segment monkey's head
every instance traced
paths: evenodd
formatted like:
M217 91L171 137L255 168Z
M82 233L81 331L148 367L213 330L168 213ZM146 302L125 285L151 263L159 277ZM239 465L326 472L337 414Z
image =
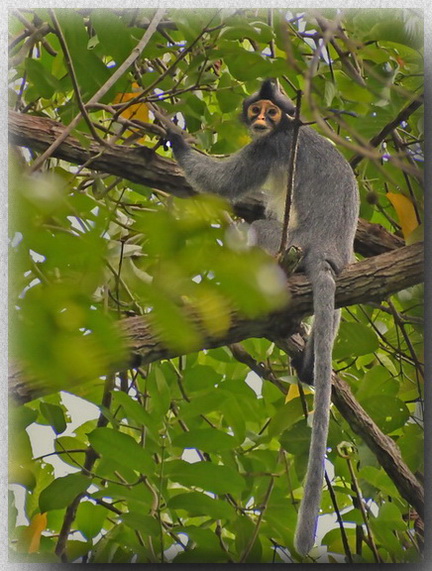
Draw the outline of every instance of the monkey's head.
M280 90L273 80L267 79L263 83L259 91L244 100L243 105L243 120L248 126L253 137L256 138L269 134L285 124L289 121L287 115L293 116L295 112L295 104L284 94Z

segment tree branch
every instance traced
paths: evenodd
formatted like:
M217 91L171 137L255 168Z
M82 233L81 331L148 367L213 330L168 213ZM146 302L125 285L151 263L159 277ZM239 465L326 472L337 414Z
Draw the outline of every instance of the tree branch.
M80 165L88 163L92 169L117 176L182 198L193 196L195 193L185 179L181 170L174 161L159 155L147 147L131 148L117 145L103 146L84 136L79 140L70 134L53 152L53 156ZM27 147L39 152L43 152L64 133L66 128L60 123L48 118L9 111L9 137L12 144ZM376 255L400 247L404 244L403 240L389 233L380 225L359 220L355 244L356 251L364 256ZM234 208L237 214L249 222L264 216L264 209L262 203L254 197L236 204Z
M393 439L383 433L356 400L347 383L337 376L333 375L332 399L338 410L349 424L351 429L361 437L365 443L376 456L380 464L394 483L402 497L414 508L422 519L424 518L424 492L423 488L403 460L399 449Z
M386 125L384 127L380 132L369 141L369 144L373 147L378 147L392 131L396 129L402 122L407 120L410 116L413 113L422 106L424 102L424 98L423 94L421 94L401 110L395 118ZM349 162L353 169L359 164L364 157L359 154L352 156Z
M381 300L396 292L419 283L423 281L423 243L418 243L353 264L345 269L337 280L336 307ZM284 309L257 319L247 319L233 312L229 329L224 334L212 335L206 331L197 317L191 315L190 319L201 336L200 344L190 347L190 352L232 344L251 337L266 337L273 340L290 337L297 329L299 321L305 316L312 314L312 291L310 283L303 274L295 274L289 278L286 285L290 298L289 304ZM152 329L147 316L136 316L121 320L119 324L127 349L128 357L126 361L121 363L111 363L111 371L100 371L100 375L161 360L178 356L178 351L172 347L168 347ZM19 366L10 368L10 395L21 402L26 402L56 389L43 379L36 379L29 373ZM91 379L74 379L73 386L85 383ZM106 355L106 362L110 362L110 355Z

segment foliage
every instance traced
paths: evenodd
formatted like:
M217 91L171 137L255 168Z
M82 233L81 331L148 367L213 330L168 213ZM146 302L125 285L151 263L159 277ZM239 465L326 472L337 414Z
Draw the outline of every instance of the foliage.
M64 522L70 522L63 560L94 563L165 562L263 562L300 561L293 547L293 533L311 436L304 409L312 397L290 391L288 399L274 384L258 378L226 348L195 352L202 340L189 315L199 315L209 333L227 331L233 311L255 318L279 307L286 301L280 270L263 252L248 248L228 227L227 206L213 196L182 200L113 176L51 158L36 172L30 172L35 152L13 149L10 154L11 226L11 355L51 385L51 395L12 408L11 417L10 533L12 557L23 562L56 562L55 548ZM263 77L276 77L294 100L297 88L304 90L302 113L306 121L328 118L317 130L334 137L347 158L366 155L356 168L362 201L361 216L413 241L420 238L423 215L421 177L423 126L421 108L409 115L382 140L374 161L364 150L366 141L379 134L422 91L422 22L413 11L344 11L338 33L327 33L338 17L334 9L317 15L281 11L171 11L150 39L141 56L81 120L73 133L85 143L83 134L123 146L143 144L170 158L156 133L132 121L153 122L149 101L184 125L201 147L212 153L232 153L248 140L237 118L243 97L256 89ZM11 46L10 105L17 110L69 123L80 109L109 78L140 41L153 15L153 10L50 10L15 12L10 19ZM422 439L423 368L422 287L414 287L374 305L347 307L334 351L334 365L378 426L395 440L413 473L423 472ZM371 452L337 411L333 413L329 438L328 469L335 504L329 491L324 491L318 545L310 555L323 562L350 561L334 513L342 514L352 562L417 562L420 538L414 533L415 515ZM129 314L148 314L157 333L182 356L104 378L99 376L113 360L121 362L125 355L115 321ZM295 385L285 354L268 340L251 338L242 344L256 362L265 364L287 389ZM52 429L39 459L34 451L43 426ZM90 402L99 413L84 421L79 409ZM77 498L75 519L68 509ZM348 457L340 453L341 445L350 447ZM62 390L80 397L73 401Z

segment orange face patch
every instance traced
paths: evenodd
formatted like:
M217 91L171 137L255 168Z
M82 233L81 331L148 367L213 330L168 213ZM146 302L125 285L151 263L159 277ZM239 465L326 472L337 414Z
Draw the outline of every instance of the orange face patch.
M247 116L250 123L255 125L272 126L277 125L280 121L282 116L282 112L279 107L269 100L260 100L250 105L247 111Z

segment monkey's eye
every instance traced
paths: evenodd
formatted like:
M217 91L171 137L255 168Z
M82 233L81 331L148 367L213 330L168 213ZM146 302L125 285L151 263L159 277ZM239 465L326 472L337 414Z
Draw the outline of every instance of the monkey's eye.
M277 115L278 112L277 109L273 108L271 108L268 110L268 114L271 116L273 116Z
M260 112L260 107L256 106L253 106L251 109L252 114L256 115L257 114Z

